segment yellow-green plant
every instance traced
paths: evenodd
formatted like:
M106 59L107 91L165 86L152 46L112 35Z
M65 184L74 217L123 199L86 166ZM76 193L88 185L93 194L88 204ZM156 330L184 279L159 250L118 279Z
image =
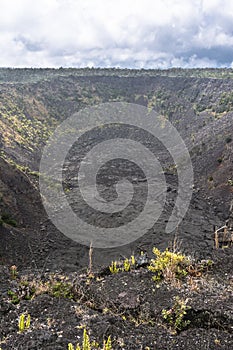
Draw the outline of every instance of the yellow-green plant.
M77 350L81 350L80 346L78 345L77 344L76 349L74 347L71 342L70 344L69 342L68 346L68 350Z
M112 350L111 340L111 336L109 336L107 340L108 341L104 341L104 346L103 350Z
M187 310L190 309L190 306L187 306L187 300L185 300L181 299L177 296L176 295L174 304L171 309L168 310L164 309L162 311L162 315L165 321L172 327L175 332L180 331L186 327L190 324L190 320L185 320L185 315L187 314Z
M131 263L134 267L136 263L136 261L134 255L132 255L131 258Z
M87 333L86 329L84 329L83 334L83 350L91 350L91 348L89 336Z
M127 272L131 270L134 266L135 268L136 262L135 257L132 255L130 259L126 258L122 263L120 263L116 261L112 261L111 266L110 264L109 269L112 274L125 271ZM123 267L120 267L121 266Z
M82 348L78 343L76 347L76 349L71 342L70 344L69 342L68 346L68 350L93 350L97 348L98 344L99 343L93 342L91 344L89 336L86 330L87 329L84 329L83 334ZM102 349L105 350L112 350L111 339L110 335L107 340L108 341L104 341Z
M25 319L25 314L21 314L19 318L19 332L22 332L28 329L29 329L31 320L30 314L28 314L26 320Z
M127 272L129 271L131 266L130 262L128 258L126 258L123 263L124 265L124 266L123 270Z
M110 264L109 269L112 274L117 273L121 270L117 267L117 262L116 261L112 261L111 266Z
M182 254L169 251L168 249L162 252L157 248L154 247L152 252L156 255L156 259L151 259L150 265L148 267L149 271L154 272L156 276L152 276L155 281L159 281L163 278L170 277L180 278L187 275L187 273L188 273L186 268L190 265L190 261L189 258Z

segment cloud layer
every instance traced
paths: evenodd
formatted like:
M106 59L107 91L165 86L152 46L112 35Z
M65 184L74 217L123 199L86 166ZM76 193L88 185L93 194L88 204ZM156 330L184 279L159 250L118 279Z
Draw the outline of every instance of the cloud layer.
M30 0L0 0L0 66L29 67L93 67L152 68L187 67L233 67L233 2L226 0L100 0L41 0L37 3Z

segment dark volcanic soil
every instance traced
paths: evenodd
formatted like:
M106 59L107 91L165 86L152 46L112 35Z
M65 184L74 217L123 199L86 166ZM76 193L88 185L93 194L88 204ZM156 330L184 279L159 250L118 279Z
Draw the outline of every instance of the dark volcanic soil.
M195 276L176 283L167 281L157 285L152 279L152 274L145 266L129 272L120 272L116 274L110 274L107 268L89 277L85 274L69 273L65 275L61 272L51 273L40 271L22 271L12 280L12 275L7 267L1 267L0 335L2 340L2 349L66 349L69 342L75 344L81 341L83 332L82 327L86 327L91 339L102 344L104 339L111 335L113 349L232 349L233 339L232 289L233 285L231 249L215 251L215 263L210 270L199 276ZM161 314L163 309L169 310L173 306L176 295L182 300L186 300L188 307L185 319L189 324L176 332L166 323ZM60 295L53 295L44 288L46 281L66 284L71 283L67 293L60 289ZM31 324L29 329L21 333L18 332L18 317L23 313L29 313L31 317ZM19 304L13 305L9 290L17 295ZM30 296L31 300L25 300Z

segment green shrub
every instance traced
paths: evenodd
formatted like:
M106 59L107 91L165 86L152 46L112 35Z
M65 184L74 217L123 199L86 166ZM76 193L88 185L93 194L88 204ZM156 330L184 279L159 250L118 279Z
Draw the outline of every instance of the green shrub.
M156 255L156 259L151 259L150 265L148 266L148 270L154 273L153 280L157 281L161 281L163 278L168 279L177 278L181 278L188 275L187 268L190 264L190 259L184 255L180 253L176 253L172 252L167 249L163 252L158 249L154 247L152 252Z
M174 304L171 309L167 310L163 308L162 313L163 318L169 326L173 327L172 328L175 332L180 331L187 327L190 323L190 320L185 320L185 317L187 313L187 310L191 308L187 305L187 300L180 299L179 297L175 297L175 301Z

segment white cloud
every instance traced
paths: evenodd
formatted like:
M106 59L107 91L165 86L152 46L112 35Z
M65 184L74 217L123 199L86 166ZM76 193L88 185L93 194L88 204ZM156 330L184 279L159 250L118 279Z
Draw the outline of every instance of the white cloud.
M29 0L0 0L1 11L0 16L0 66L31 67L64 66L112 66L146 68L165 68L173 66L215 66L230 65L233 60L233 32L232 28L233 12L233 2L225 0L100 0L43 0L36 2Z

